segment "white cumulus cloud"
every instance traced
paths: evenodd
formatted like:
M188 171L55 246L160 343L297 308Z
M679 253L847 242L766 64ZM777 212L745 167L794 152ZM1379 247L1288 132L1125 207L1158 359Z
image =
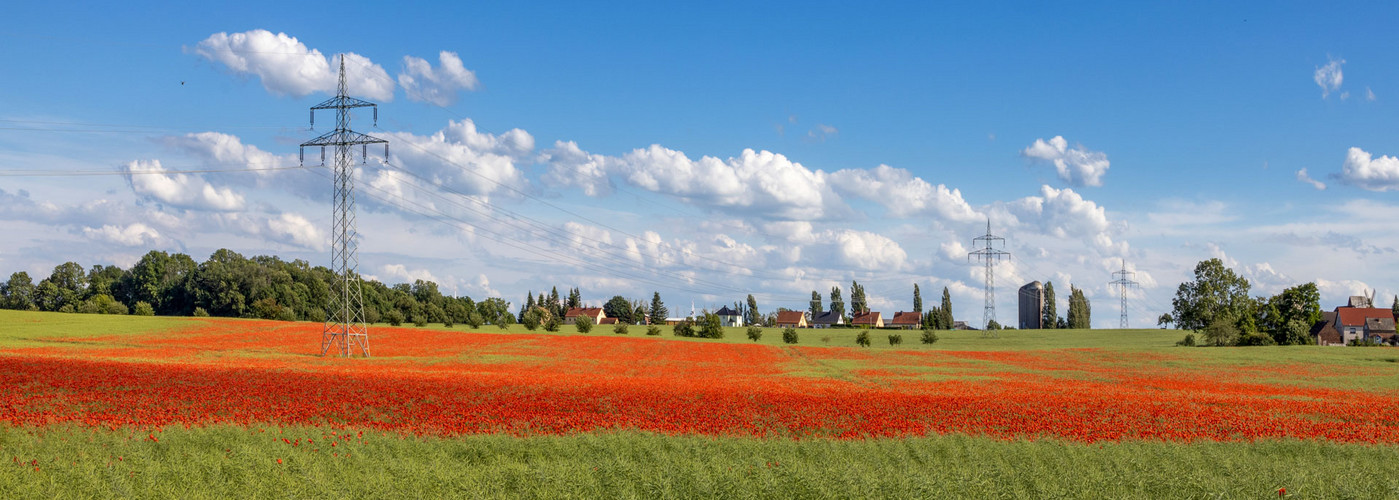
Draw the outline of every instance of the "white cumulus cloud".
M236 74L257 76L266 90L274 94L300 97L316 92L336 94L340 57L327 58L317 49L309 48L294 36L258 29L239 33L215 33L197 44L192 50L195 54L223 65ZM363 56L353 53L344 53L348 92L352 95L374 100L391 101L393 97L394 81L383 68Z
M127 164L124 169L128 182L136 194L176 207L205 210L224 211L241 210L244 206L244 197L229 188L217 188L200 178L189 174L166 173L159 160L144 161L138 160Z
M498 135L478 131L472 119L458 121L450 121L446 127L428 136L420 136L404 132L395 132L384 134L396 147L394 156L398 166L438 184L468 195L488 195L509 187L519 188L527 183L519 163L531 160L535 139L528 133L520 129L513 129Z
M454 52L442 51L439 55L439 66L434 69L429 61L411 56L404 56L405 71L398 76L398 82L404 89L409 99L426 102L443 107L449 106L455 103L459 90L474 90L478 88L479 82L474 72L466 69L458 55Z
M1021 151L1022 155L1032 159L1052 162L1060 179L1075 186L1102 186L1102 178L1110 167L1110 163L1105 153L1089 150L1079 145L1069 148L1066 140L1061 136L1055 136L1047 141L1043 139L1037 139L1033 144Z
M951 221L966 222L983 218L962 197L960 190L947 188L944 184L933 185L921 178L913 176L908 170L881 165L873 169L844 169L830 174L830 182L843 195L862 198L877 202L886 208L891 216L900 217L928 215Z
M83 228L84 235L90 238L131 247L160 245L164 240L158 231L142 223L137 222L126 226L104 225L99 228L93 228L87 227Z
M1381 156L1375 159L1372 154L1356 147L1352 147L1348 150L1346 159L1339 177L1345 183L1372 191L1380 191L1399 190L1399 158L1388 156Z

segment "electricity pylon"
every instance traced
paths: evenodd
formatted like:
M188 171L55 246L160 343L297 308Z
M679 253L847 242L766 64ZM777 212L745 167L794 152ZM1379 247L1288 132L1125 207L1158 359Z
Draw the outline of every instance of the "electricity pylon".
M322 166L325 161L325 147L334 147L333 176L334 192L331 254L333 277L322 339L321 355L324 356L334 348L335 355L349 357L353 355L351 346L357 346L360 354L366 357L370 356L367 326L365 322L360 278L357 272L357 238L352 157L352 145L362 145L362 162L367 158L367 144L384 144L386 160L388 156L388 141L350 130L352 108L373 107L375 123L377 127L377 104L348 96L344 58L341 54L337 95L311 108L311 125L314 126L315 111L333 109L336 113L336 128L301 145L301 159L304 164L304 148L308 146L321 146Z
M1127 271L1125 267L1125 259L1122 262L1122 270L1113 272L1114 281L1109 282L1110 285L1118 285L1121 290L1121 305L1120 328L1126 330L1129 326L1126 298L1126 291L1131 287L1139 285L1139 283L1132 280L1136 273Z
M992 234L989 218L985 235L974 238L974 246L980 248L967 254L969 261L974 257L983 262L985 266L985 298L983 324L983 336L998 337L998 334L988 328L990 323L995 320L994 279L994 266L1001 259L1008 258L1011 253L994 249L994 244L999 241L1003 249L1005 239Z

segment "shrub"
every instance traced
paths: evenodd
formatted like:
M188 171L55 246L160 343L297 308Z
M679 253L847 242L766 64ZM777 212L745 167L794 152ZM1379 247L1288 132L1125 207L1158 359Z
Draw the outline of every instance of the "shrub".
M869 347L871 343L870 337L868 331L861 330L856 339L856 343L863 347Z
M933 329L929 328L924 328L920 339L923 344L935 344L939 339Z
M1251 332L1246 334L1239 336L1236 345L1243 346L1259 346L1276 345L1275 340L1268 334L1260 332Z
M594 325L594 322L592 318L588 316L579 316L575 322L575 327L579 333L589 333Z
M521 324L524 325L527 330L532 331L536 330L541 324L541 317L539 311L535 309L531 309L524 313L521 319Z
M420 327L425 327L427 324L427 319L426 315L420 313L416 313L412 315L412 322L415 326Z
M672 335L684 337L694 337L694 331L693 320L687 318L674 326Z
M661 334L660 330L657 326L651 325L653 326L648 326L646 331L646 335L651 336L657 336Z
M144 301L138 301L135 305L132 314L139 316L154 316L154 311L152 306L148 303Z
M1220 346L1234 345L1238 338L1240 332L1233 322L1225 318L1218 318L1205 327L1202 333L1209 345Z
M326 314L324 310L320 308L312 308L307 311L307 320L310 321L324 323L326 320ZM204 316L207 316L207 312L203 312L200 308L196 308L196 317L202 311ZM366 309L366 323L368 316L367 311L373 309Z
M1196 346L1196 339L1194 333L1188 333L1184 338L1176 343L1177 346L1192 347Z
M484 322L484 319L479 312L472 310L466 316L464 323L474 329L480 328Z
M763 328L755 326L751 326L747 328L747 337L752 341L756 342L760 340L763 334Z
M720 339L724 337L724 331L721 320L717 314L710 313L705 316L699 332L701 338Z
M209 317L209 313L205 309L201 307L195 307L192 313L192 317ZM324 321L325 314L321 310L320 315L321 319L317 321ZM316 309L312 311L317 311L320 309Z
M824 335L826 336L822 336L820 340L824 343L829 344L832 340L832 336L828 335Z
M454 327L454 321L451 315L442 315L442 323L444 327L449 328Z
M366 322L371 324L378 323L383 320L383 318L379 310L375 307L369 307L364 310L365 317L364 318ZM320 321L325 321L329 313L324 311L323 312Z
M391 309L388 313L383 316L386 322L393 326L401 326L405 318L402 312L396 309Z
M901 334L896 333L894 334L890 334L887 336L889 344L893 346L901 344L903 339Z
M253 316L260 319L272 320L278 318L281 312L282 308L277 302L275 298L269 297L254 301L251 305L251 311Z
M559 320L555 317L551 316L543 325L544 329L549 332L557 332L560 328L560 324Z
M65 313L74 313L75 311L73 304L65 304L59 308L56 312Z
M92 300L81 301L76 309L77 312L81 314L100 314L100 309L96 302Z
M619 322L614 326L613 330L615 334L628 334L629 329L628 324Z
M798 334L795 328L787 327L782 330L783 342L789 344L797 344L799 339L798 338Z
M280 321L297 321L298 319L295 312L292 308L286 307L282 307L278 313L276 319Z

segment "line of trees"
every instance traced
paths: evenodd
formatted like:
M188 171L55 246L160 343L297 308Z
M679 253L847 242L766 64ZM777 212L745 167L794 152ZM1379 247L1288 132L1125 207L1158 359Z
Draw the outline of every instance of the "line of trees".
M27 272L14 272L0 287L0 307L8 309L104 314L151 314L181 316L191 315L292 320L324 321L334 274L324 266L312 266L302 260L285 261L275 256L245 257L231 250L221 248L200 264L186 254L150 251L128 270L115 266L95 265L88 269L73 261L56 266L50 275L36 282ZM474 301L469 297L443 296L434 282L422 280L389 286L376 280L361 281L367 323L458 323L476 326L514 322L509 303L497 297Z
M1315 343L1310 334L1310 327L1322 319L1319 291L1315 283L1307 283L1291 287L1272 297L1250 296L1251 283L1224 265L1219 258L1199 262L1194 270L1194 280L1179 285L1170 315L1161 317L1160 324L1173 323L1179 328L1201 333L1206 345L1298 345ZM1184 342L1193 343L1194 337L1192 333Z

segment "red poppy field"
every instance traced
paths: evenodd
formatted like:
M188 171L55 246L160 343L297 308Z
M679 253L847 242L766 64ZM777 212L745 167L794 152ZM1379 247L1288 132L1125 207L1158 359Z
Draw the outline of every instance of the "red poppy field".
M983 339L971 332L943 332L937 344L854 346L854 331L803 331L799 345L783 345L775 329L754 343L733 331L723 340L681 339L669 336L527 332L523 330L372 327L373 358L320 358L318 324L199 318L143 318L0 311L0 458L0 498L69 496L256 497L308 492L365 497L764 497L768 498L887 497L1249 497L1274 496L1399 497L1399 478L1379 472L1399 458L1399 354L1387 348L1176 348L1172 331L1003 332L1000 339Z
M1327 381L1395 377L1394 368L1295 363L1210 364L1190 355L1207 349L1127 350L1084 348L1042 350L942 351L933 346L890 349L684 341L642 336L559 335L374 328L374 359L318 358L319 324L188 318L167 332L117 336L54 336L37 346L0 346L0 420L19 427L66 425L107 429L154 429L175 426L319 426L434 436L501 434L520 436L626 431L676 435L849 439L961 434L1002 439L1054 439L1088 443L1123 440L1156 440L1172 442L1296 439L1351 443L1399 443L1399 391L1384 387L1369 390L1335 387Z

